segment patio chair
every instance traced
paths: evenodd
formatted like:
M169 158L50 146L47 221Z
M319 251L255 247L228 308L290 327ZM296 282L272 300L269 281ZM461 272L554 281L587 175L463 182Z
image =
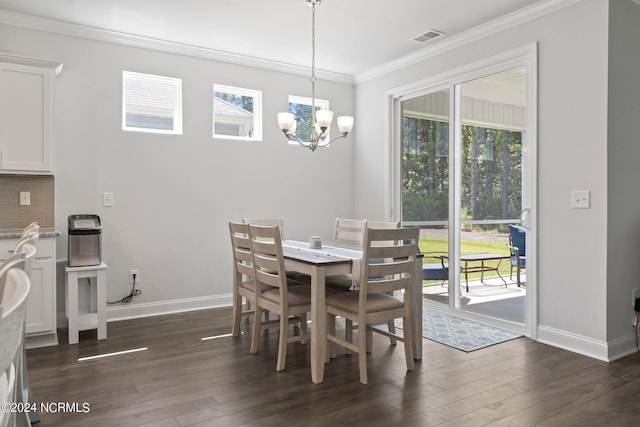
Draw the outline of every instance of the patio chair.
M422 268L423 280L441 280L441 286L443 286L448 279L448 265L441 256L442 252L426 252L423 253L425 261L431 260L432 262L424 262Z
M521 288L521 278L520 274L522 268L526 268L526 228L519 226L509 225L509 247L511 252L510 261L511 268L510 269L510 279L512 280L513 269L516 268L516 278L517 286Z

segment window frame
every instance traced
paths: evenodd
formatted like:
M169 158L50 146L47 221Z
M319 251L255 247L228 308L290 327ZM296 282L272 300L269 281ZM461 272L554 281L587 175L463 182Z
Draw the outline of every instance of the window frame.
M183 131L182 98L182 79L178 78L123 70L122 75L122 130L125 131L149 133L177 135L182 135ZM150 127L145 127L129 126L127 123L127 113L131 113L127 107L126 81L130 79L137 79L163 83L173 87L174 95L172 114L171 118L173 121L172 129L161 129ZM152 117L161 117L160 115Z
M212 128L211 130L213 139L225 139L245 141L249 141L262 142L263 138L262 119L262 91L253 89L243 88L232 86L214 83L212 93ZM240 136L221 134L216 134L215 92L222 92L244 97L253 97L253 136Z

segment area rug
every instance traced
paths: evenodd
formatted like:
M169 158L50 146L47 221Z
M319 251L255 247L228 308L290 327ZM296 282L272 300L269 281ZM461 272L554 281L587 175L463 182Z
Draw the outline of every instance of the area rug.
M452 316L438 310L428 309L423 305L423 337L460 350L467 352L473 351L517 338L522 336L522 335L490 326Z

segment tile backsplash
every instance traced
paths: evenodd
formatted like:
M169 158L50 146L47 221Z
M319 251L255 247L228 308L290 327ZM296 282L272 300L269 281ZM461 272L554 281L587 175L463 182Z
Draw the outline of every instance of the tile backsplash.
M55 227L54 208L54 176L18 175L0 175L0 229L22 228L34 221L38 221L42 228L51 228ZM20 192L30 192L30 206L20 206Z

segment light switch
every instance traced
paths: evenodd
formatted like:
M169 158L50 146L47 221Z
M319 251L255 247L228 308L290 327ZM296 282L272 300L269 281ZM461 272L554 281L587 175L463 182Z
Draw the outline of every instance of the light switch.
M114 194L111 192L103 192L102 199L102 203L103 207L112 207L114 203Z
M590 190L573 190L571 196L572 197L571 206L572 208L585 209L590 209Z
M30 192L20 192L20 203L19 201L20 206L30 206Z

